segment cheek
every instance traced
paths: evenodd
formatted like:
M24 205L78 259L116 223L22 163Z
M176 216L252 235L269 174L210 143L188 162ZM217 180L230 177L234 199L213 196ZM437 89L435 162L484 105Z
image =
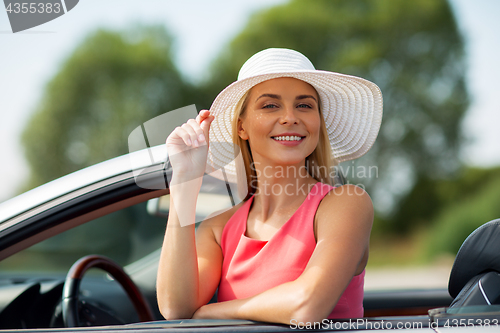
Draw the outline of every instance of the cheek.
M320 119L321 115L317 115L315 116L311 116L310 120L309 118L308 121L308 126L311 133L315 133L315 136L319 137L320 127L321 129L321 124Z
M253 117L251 121L247 122L247 126L246 129L250 132L248 133L252 132L253 134L258 136L265 135L266 131L269 131L269 128L271 128L273 124L265 115L255 115L257 116Z
M253 125L259 127L259 128L266 125L265 124L269 122L269 121L265 115L259 114L254 117L253 118Z
M320 138L321 124L319 117L316 118L312 119L311 120L308 125L312 140L311 143L313 151L317 146Z

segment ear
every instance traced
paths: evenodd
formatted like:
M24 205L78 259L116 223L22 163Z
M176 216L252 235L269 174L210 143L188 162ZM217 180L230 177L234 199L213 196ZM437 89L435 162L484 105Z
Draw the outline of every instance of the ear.
M239 137L244 140L248 140L248 134L244 128L243 126L243 122L241 118L239 118L238 121L237 128Z

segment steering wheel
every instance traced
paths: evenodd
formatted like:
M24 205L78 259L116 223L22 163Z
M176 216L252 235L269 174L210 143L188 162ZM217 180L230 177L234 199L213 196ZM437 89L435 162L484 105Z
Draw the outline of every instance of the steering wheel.
M77 327L79 322L78 307L79 290L81 281L86 271L91 268L99 268L110 274L123 288L132 302L141 322L150 321L154 320L153 314L151 308L138 288L124 270L117 264L107 257L96 255L90 255L81 258L73 264L68 273L63 287L62 306L63 319L65 327Z

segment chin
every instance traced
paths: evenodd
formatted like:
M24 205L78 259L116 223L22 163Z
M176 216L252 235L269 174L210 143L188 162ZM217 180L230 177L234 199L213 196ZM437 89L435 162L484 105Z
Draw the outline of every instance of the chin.
M288 166L293 166L298 165L302 166L305 165L305 157L301 158L287 158L285 157L281 159L278 159L276 163L277 165Z

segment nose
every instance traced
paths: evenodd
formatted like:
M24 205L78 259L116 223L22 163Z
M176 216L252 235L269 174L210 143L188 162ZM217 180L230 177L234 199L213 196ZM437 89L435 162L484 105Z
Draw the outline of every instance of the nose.
M280 119L280 124L298 124L299 120L297 116L295 108L292 106L286 106L282 108L282 113Z

